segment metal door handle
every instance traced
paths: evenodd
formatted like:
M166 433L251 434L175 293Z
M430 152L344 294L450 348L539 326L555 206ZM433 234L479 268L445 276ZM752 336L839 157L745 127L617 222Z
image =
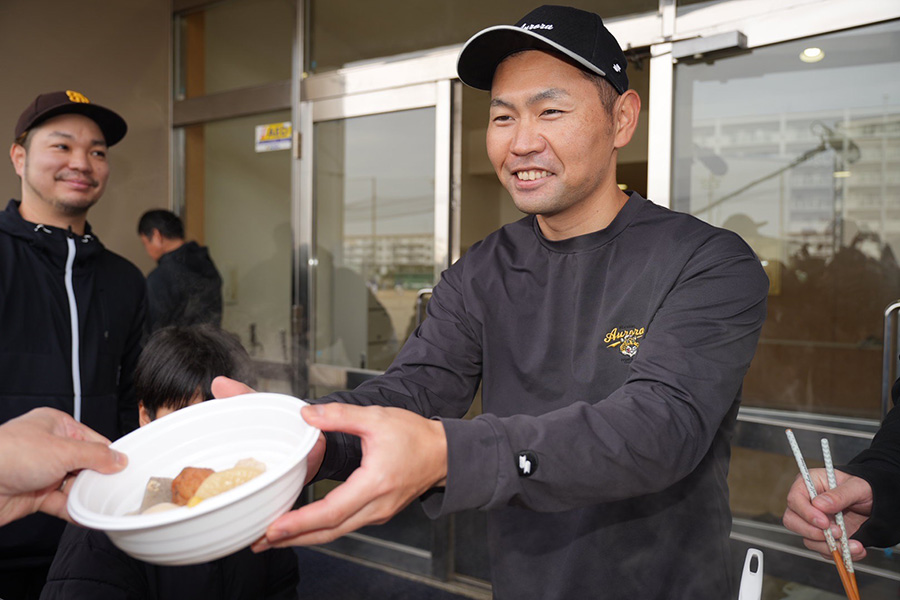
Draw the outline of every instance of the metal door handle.
M418 290L416 298L416 327L420 326L424 319L425 313L424 309L425 303L425 296L429 296L432 294L433 288L424 288L419 290Z
M897 316L900 311L900 299L889 305L885 310L884 315L883 369L882 394L882 419L891 408L891 390L893 383L897 376L897 335L898 331L897 322Z

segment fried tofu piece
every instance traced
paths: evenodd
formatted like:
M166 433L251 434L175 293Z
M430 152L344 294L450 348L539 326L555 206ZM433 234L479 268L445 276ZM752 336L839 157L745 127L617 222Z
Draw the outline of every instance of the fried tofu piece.
M214 473L213 469L192 467L185 467L172 482L172 503L181 506L186 505L200 487L204 480Z

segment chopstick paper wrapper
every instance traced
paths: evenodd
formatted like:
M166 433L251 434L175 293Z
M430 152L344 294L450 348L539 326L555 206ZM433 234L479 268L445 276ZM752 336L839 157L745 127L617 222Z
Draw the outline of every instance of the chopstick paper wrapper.
M831 552L843 586L846 594L849 600L860 600L855 591L841 554L829 527L823 530L824 535L828 546ZM806 486L811 500L815 498L817 494L815 487L812 481L804 459L792 430L787 429L786 434L802 477Z
M852 560L849 547L849 542L842 512L838 512L835 516L835 520L841 530L841 537L840 541L843 561L856 596L859 597L859 592ZM829 488L833 489L837 487L836 479L828 440L822 437L821 442Z

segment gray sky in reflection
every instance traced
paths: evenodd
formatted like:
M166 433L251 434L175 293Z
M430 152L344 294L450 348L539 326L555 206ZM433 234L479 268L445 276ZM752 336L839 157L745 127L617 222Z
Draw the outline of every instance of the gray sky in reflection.
M345 184L344 191L346 235L365 235L373 233L372 220L373 211L376 216L374 231L379 235L434 233L434 220L435 112L432 107L349 119L345 123Z

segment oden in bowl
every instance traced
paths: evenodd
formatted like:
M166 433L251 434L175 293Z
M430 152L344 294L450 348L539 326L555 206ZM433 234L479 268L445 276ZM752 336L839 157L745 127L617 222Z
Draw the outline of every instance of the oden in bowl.
M73 519L83 526L104 531L116 546L137 559L160 565L186 565L212 561L242 549L261 537L270 523L289 510L302 489L307 469L307 455L318 438L319 430L308 425L301 417L299 409L307 403L296 398L280 394L257 393L210 401L187 407L150 423L114 442L112 447L126 454L129 460L128 468L111 476L85 470L77 476L69 495L68 510ZM240 486L207 499L192 507L183 507L155 514L134 515L141 504L146 484L151 477L174 477L186 466L205 467L218 471L233 467L237 461L251 457L266 464L266 471Z

